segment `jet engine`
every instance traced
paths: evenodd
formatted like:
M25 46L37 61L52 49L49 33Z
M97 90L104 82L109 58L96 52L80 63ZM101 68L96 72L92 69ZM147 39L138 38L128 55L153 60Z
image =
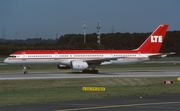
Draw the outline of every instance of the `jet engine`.
M82 61L78 60L76 61L72 61L71 64L72 69L77 70L83 70L88 68L89 67L87 63L87 62Z

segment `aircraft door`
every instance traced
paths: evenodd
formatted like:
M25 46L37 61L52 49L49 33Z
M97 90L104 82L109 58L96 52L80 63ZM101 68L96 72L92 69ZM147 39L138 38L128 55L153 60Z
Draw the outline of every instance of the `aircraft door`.
M24 51L22 54L22 60L25 61L26 59L26 53Z
M141 60L142 58L141 52L138 52L138 60Z
M141 58L141 52L138 52L138 57Z
M111 59L113 56L113 54L110 54Z
M58 60L58 52L55 52L54 55L54 60Z

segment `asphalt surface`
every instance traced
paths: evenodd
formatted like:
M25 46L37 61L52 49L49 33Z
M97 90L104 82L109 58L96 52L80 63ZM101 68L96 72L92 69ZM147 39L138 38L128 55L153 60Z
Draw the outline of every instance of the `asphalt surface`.
M0 80L16 80L33 79L49 79L72 78L94 78L111 77L171 77L176 77L180 76L180 74L179 70L154 70L156 71L150 70L146 70L142 71L134 70L129 71L125 70L126 71L120 70L112 70L110 71L102 71L98 74L93 74L83 73L73 72L61 73L63 72L46 73L38 72L40 73L31 73L27 74L19 73L0 73Z
M7 106L2 106L0 107L0 111L112 111L137 111L180 111L180 95L162 95L160 96L155 96L135 97L125 97L117 98L97 99L79 100L69 101L59 102L55 102L36 104L27 104L23 105Z

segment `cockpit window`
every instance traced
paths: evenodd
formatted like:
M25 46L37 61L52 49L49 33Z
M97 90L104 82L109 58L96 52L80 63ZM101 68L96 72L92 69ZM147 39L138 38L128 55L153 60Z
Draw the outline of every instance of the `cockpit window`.
M15 56L11 56L11 55L8 57L15 58L17 57Z

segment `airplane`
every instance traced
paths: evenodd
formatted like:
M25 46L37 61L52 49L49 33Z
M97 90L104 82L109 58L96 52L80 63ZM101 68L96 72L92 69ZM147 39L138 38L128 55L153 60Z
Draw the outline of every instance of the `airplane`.
M164 57L170 54L175 54L173 53L163 53L159 52L162 44L164 40L167 29L168 28L168 24L160 24L157 28L142 44L139 48L130 50L24 50L15 52L8 57L4 60L4 63L8 64L19 65L23 66L23 70L24 74L27 74L27 68L29 65L36 64L53 64L57 65L59 69L65 69L82 70L82 73L99 73L99 71L95 69L96 66L103 65L112 65L133 64L146 61L147 61L153 58L159 58Z

